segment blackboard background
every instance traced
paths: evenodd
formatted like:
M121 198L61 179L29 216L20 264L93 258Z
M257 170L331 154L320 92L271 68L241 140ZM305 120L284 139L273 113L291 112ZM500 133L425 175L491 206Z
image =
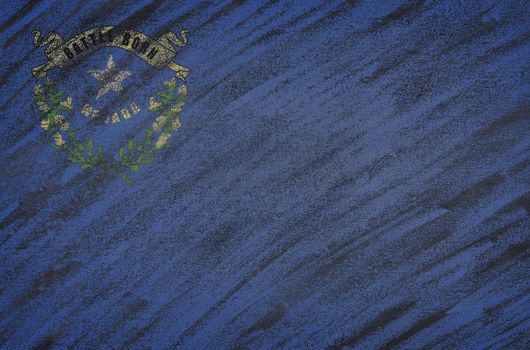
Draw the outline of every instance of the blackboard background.
M526 1L182 1L6 1L0 4L1 85L0 254L0 348L157 349L319 349L328 348L528 349L529 329L529 124L530 12ZM43 49L33 47L31 30L56 31L67 39L87 29L108 24L126 26L156 37L167 31L190 30L190 45L180 50L175 61L191 68L188 84L190 95L174 145L153 163L133 175L133 186L116 178L79 170L45 142L31 95L35 82L30 69L45 61ZM104 66L109 53L116 55L118 68L134 70L126 91L145 99L171 72L151 71L134 56L103 50L70 71L56 69L48 73L74 95L89 99L98 83L82 72ZM138 134L149 122L143 118L103 131L117 139ZM120 108L127 95L109 96L109 110Z

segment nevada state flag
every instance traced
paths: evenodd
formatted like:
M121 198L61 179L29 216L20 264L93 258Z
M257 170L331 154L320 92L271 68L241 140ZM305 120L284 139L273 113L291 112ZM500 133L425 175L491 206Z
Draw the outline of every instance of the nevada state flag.
M167 0L119 1L13 0L0 3L0 349L528 349L530 338L530 221L529 212L530 108L530 11L525 1L334 0L330 1L171 1Z

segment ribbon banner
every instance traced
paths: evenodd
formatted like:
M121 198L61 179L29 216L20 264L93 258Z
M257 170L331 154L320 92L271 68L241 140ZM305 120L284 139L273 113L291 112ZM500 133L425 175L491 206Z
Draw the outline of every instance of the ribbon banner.
M50 32L40 41L41 32L34 30L34 46L41 47L48 45L45 51L47 62L32 69L32 74L37 78L45 77L48 70L54 67L66 68L84 57L101 48L108 47L118 47L126 50L134 54L155 68L168 68L175 71L177 77L184 80L189 73L189 69L172 61L177 53L174 46L182 47L188 43L187 30L182 30L180 34L181 40L172 32L167 32L155 40L144 34L136 31L114 26L100 26L86 31L66 41L56 32Z

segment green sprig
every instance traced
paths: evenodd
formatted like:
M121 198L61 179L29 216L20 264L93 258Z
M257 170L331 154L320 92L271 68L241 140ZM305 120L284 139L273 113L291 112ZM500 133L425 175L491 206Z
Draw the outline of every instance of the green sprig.
M47 80L44 89L38 88L33 95L34 99L38 106L43 106L44 119L48 124L46 131L55 142L48 142L53 148L66 152L66 159L73 164L77 164L84 170L98 168L107 173L111 173L120 177L129 184L133 182L126 174L127 169L134 172L139 171L142 165L151 163L156 157L156 153L159 149L153 144L153 138L155 131L152 127L146 130L145 137L139 143L130 138L126 146L119 147L117 159L106 160L103 155L103 148L94 144L93 140L89 137L85 140L77 139L75 128L68 124L64 124L65 120L59 117L59 112L71 111L62 101L64 95L55 82ZM185 94L177 94L176 82L164 83L164 88L157 93L161 100L160 105L152 110L161 112L169 121L163 130L170 133L171 124L179 117L179 113L170 109L177 103L184 103L186 98ZM57 135L61 135L58 142Z

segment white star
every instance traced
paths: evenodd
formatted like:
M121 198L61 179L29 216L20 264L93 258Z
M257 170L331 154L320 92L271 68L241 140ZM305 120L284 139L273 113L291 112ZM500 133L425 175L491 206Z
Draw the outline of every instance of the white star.
M103 82L103 86L99 90L97 94L96 99L98 99L109 91L120 92L123 90L121 83L124 79L131 75L131 71L118 71L115 66L114 60L110 54L107 63L106 69L102 70L92 70L88 73L97 80Z

